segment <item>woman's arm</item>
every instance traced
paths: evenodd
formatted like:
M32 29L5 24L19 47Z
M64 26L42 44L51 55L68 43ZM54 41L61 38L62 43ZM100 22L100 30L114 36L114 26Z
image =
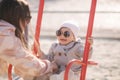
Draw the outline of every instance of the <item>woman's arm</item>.
M14 36L11 36L7 35L5 36L0 36L0 58L6 61L14 66L16 70L20 71L21 74L18 75L22 76L29 75L34 76L38 76L46 73L50 71L52 70L49 68L51 68L50 64L51 64L50 62L46 60L42 60L38 59L34 56L33 56L31 52L24 48L19 38L18 38Z

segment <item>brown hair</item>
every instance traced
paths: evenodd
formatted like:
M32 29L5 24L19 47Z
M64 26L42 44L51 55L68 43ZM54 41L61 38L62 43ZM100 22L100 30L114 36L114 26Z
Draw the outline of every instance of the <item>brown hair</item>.
M2 0L0 3L0 19L4 20L15 26L16 30L15 31L15 35L23 42L24 46L27 46L24 36L23 32L25 32L21 29L20 22L21 19L23 25L24 23L25 25L25 20L30 18L30 12L29 7L26 1L24 0Z

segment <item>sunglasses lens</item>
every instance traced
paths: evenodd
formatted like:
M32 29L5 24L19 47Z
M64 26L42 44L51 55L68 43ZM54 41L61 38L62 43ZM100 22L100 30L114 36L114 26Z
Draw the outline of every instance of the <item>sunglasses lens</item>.
M64 35L65 37L69 37L70 36L70 32L66 31L65 30Z
M57 36L60 36L61 35L61 31L59 30L57 30L56 33Z

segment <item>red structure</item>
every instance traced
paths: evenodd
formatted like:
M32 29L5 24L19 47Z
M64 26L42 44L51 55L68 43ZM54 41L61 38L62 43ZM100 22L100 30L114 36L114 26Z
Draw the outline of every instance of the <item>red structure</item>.
M12 80L12 66L13 65L9 64L8 71L8 80Z
M67 65L64 77L64 80L68 80L68 72L70 68L70 67L72 64L72 63L76 62L82 65L81 76L80 75L80 80L85 80L86 76L87 65L89 64L94 65L98 64L90 61L88 61L88 57L89 53L90 45L88 42L88 37L89 39L92 35L92 32L94 20L96 6L97 0L92 0L90 12L88 26L86 38L85 49L84 50L84 54L83 61L77 60L72 61Z
M39 42L40 32L42 20L42 18L44 7L44 0L40 0L39 2L39 6L38 10L39 8L38 13L36 27L35 38L34 43L34 47L33 51L36 56L38 57L38 54L37 54L39 50L38 47L39 49L40 43ZM40 58L40 55L39 56Z
M85 80L87 67L88 64L96 65L96 63L89 61L88 60L89 51L90 45L88 42L88 38L91 37L92 33L94 18L95 12L97 0L92 0L90 14L89 18L88 27L86 38L85 49L84 50L84 54L83 61L78 60L74 60L72 61L67 65L64 77L64 80L68 80L68 76L69 70L71 66L73 63L77 63L82 65L81 75L80 80ZM36 26L35 38L34 42L34 46L33 51L34 55L38 56L37 55L39 54L37 54L39 50L38 49L40 45L39 41L40 33L41 26L42 20L43 11L44 7L44 0L40 0L38 14ZM10 63L8 70L8 80L12 80L12 66Z

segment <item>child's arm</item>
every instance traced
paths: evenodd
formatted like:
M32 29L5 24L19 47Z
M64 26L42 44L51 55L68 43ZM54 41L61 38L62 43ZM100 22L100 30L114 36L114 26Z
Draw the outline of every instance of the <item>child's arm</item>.
M54 62L54 57L55 53L54 55L54 50L57 44L55 43L54 42L51 46L47 55L48 61L49 59L52 63L53 69L53 73L56 73L58 71L58 67L55 61Z
M50 62L54 61L54 53L55 45L57 45L53 43L51 46L47 55L48 60L52 61Z
M85 47L82 42L81 40L77 45L77 51L76 49L77 53L76 51L76 56L79 56L77 57L81 59L84 55L84 47ZM92 48L93 42L93 38L89 38L88 40L90 44L90 46L89 57L90 59L93 51L93 46Z

